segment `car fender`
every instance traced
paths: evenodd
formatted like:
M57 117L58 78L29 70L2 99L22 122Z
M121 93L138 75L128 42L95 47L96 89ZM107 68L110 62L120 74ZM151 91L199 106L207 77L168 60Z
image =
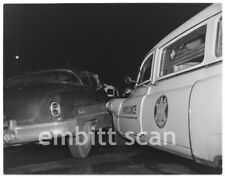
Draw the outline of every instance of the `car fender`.
M193 85L190 98L189 109L189 119L190 145L194 159L197 160L203 160L213 162L216 157L222 155L221 139L222 129L222 75L216 75L211 77L206 78L197 82Z

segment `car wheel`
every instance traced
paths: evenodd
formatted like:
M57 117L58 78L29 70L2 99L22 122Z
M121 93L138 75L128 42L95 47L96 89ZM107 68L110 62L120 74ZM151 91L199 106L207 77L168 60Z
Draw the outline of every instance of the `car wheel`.
M86 139L86 140L85 144L76 144L76 137L73 137L72 140L72 144L70 139L68 139L68 144L71 155L75 158L83 158L87 157L91 150L91 126L92 126L91 122L86 122L80 129L80 131L82 131L87 134L87 139L86 137L85 139L83 135L79 135L79 141L82 142Z

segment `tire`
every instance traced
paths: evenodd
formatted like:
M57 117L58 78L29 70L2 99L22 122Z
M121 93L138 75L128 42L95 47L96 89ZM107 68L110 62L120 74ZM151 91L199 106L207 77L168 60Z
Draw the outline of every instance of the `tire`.
M85 132L88 136L88 138L86 144L82 145L76 144L76 139L77 138L73 137L72 144L70 142L68 138L68 145L70 152L72 156L72 157L77 158L83 158L87 157L91 150L91 135L89 133L91 132L91 128L92 126L91 122L85 122L83 126L80 128L80 132L81 131ZM83 139L82 135L80 135L80 136L80 140L82 143Z

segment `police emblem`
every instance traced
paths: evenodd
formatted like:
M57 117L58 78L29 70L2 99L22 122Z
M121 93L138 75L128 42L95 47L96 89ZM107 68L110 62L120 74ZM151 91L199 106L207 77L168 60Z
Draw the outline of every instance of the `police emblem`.
M168 111L168 101L166 96L162 95L163 96L160 96L156 102L154 111L154 115L155 121L157 125L159 128L163 128L165 125L167 121Z

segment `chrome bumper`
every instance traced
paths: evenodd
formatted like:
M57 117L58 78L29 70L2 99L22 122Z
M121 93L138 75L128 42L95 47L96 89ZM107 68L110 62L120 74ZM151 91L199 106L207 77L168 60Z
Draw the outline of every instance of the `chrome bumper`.
M4 134L3 138L4 140L4 144L11 145L21 144L30 142L34 142L39 141L39 136L45 132L46 133L47 132L51 134L51 136L58 136L62 135L66 133L70 133L74 134L77 123L76 119L73 119L69 120L57 122L47 123L36 124L30 125L18 126L15 121L10 121L9 126L7 130L4 130Z

